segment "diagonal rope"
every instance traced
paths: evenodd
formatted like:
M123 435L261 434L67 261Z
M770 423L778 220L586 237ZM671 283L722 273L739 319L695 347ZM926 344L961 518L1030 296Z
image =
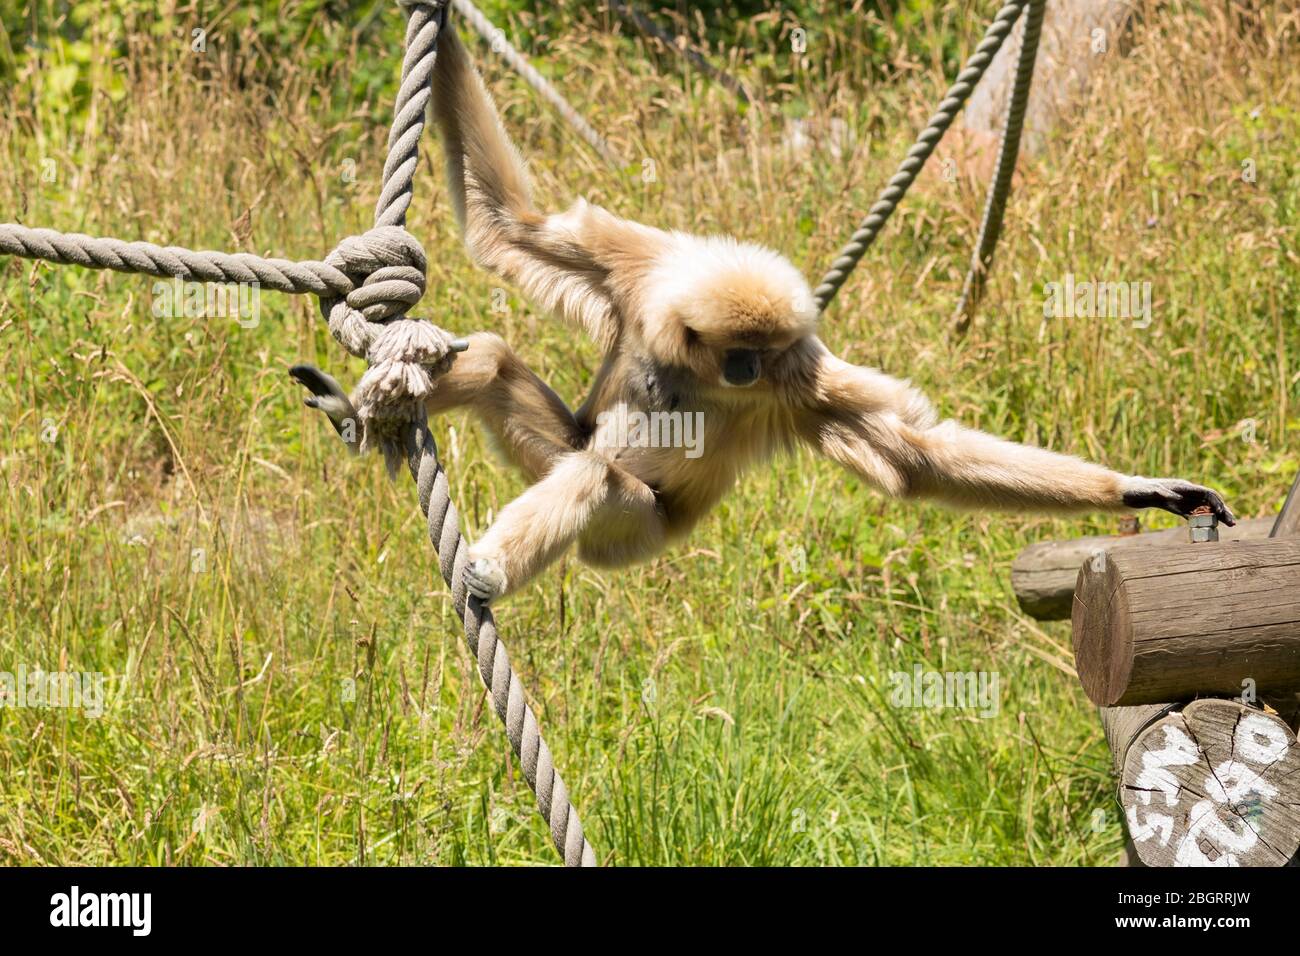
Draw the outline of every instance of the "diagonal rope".
M424 293L427 262L421 246L405 228L435 63L437 38L446 21L446 0L397 0L408 15L405 54L373 229L363 235L345 238L325 260L296 262L241 253L201 251L9 224L0 224L0 253L70 265L202 282L258 284L281 292L317 295L333 336L353 354L366 358L370 367L357 388L366 433L374 429L391 465L394 452L407 460L443 578L451 588L454 609L463 622L467 642L551 834L554 844L568 866L595 866L597 861L563 783L499 635L492 611L467 593L462 579L466 549L435 443L427 425L421 398L455 346L445 331L405 315Z
M613 12L636 28L644 36L656 40L682 57L696 69L732 93L741 103L748 104L752 101L744 85L733 76L712 63L684 37L679 38L656 23L638 9L620 0L608 0L608 5Z
M979 81L1029 0L1010 0L997 14L977 48L945 95L931 119L849 241L840 251L813 294L819 310L824 311L888 220Z
M1046 0L1029 0L1013 86L991 188L983 214L980 232L961 296L955 311L954 333L959 337L965 333L982 298L989 267L1000 235L1019 151L1042 29Z
M450 0L459 15L465 18L490 45L493 52L498 55L545 100L555 109L574 131L614 167L622 167L625 161L618 153L549 82L531 64L524 55L506 40L504 32L498 28L469 0Z
M459 530L458 512L450 498L446 475L439 462L433 437L423 421L409 424L406 434L408 468L417 485L420 507L426 518L429 538L438 555L441 575L451 590L454 609L463 622L466 642L476 659L481 680L489 690L496 713L505 726L507 735L535 797L539 812L550 828L552 838L567 866L596 866L596 859L549 750L540 732L536 718L525 699L522 684L513 668L504 644L500 640L491 608L467 592L463 578L468 549Z

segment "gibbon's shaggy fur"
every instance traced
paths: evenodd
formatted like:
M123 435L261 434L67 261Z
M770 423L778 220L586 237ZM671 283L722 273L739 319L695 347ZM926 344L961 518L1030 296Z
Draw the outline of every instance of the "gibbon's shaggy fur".
M576 541L582 561L610 568L649 558L692 529L747 469L796 444L808 445L891 496L927 498L959 506L1051 511L1160 507L1183 516L1206 504L1230 525L1234 518L1216 492L1187 482L1127 476L1068 456L1009 442L950 422L938 423L930 402L909 383L838 359L816 337L817 312L808 284L778 253L726 237L702 237L639 225L579 199L567 212L546 216L534 210L523 164L453 28L440 37L432 110L444 144L452 201L469 250L479 264L519 287L535 304L581 327L605 349L589 398L574 412L497 337L489 333L473 334L427 403L431 414L469 405L532 485L504 508L470 552L465 583L484 600L515 591ZM702 413L702 454L626 441L616 425L632 412Z

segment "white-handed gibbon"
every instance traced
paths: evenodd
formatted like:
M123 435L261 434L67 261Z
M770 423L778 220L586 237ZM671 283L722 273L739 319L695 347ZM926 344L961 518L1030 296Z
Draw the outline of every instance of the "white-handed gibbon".
M818 315L809 286L792 264L775 252L727 237L703 237L636 224L579 199L567 212L546 216L534 211L526 170L454 28L440 37L432 108L445 150L452 201L470 253L479 264L517 286L537 305L582 328L602 346L605 355L587 399L575 413L494 334L477 332L436 383L429 413L470 406L532 486L506 506L470 550L465 579L470 591L486 601L517 590L576 541L582 561L611 568L650 558L687 533L726 494L742 471L800 443L822 453L887 495L932 499L959 506L1051 511L1158 507L1182 515L1207 505L1228 525L1235 519L1217 492L1185 481L1129 476L1062 454L1010 442L937 418L928 400L908 382L843 362L815 336ZM354 416L347 399L329 377L301 365L293 371L335 422ZM698 422L693 454L678 441L646 441L645 421L682 421Z

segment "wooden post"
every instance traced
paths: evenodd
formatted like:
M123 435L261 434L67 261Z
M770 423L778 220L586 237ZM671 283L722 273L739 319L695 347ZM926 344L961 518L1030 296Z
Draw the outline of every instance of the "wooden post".
M1082 565L1075 594L1072 632L1076 669L1087 695L1100 707L1187 700L1199 695L1291 696L1300 685L1300 538L1203 544L1193 547L1140 551L1112 551Z
M1179 711L1164 705L1102 709L1101 718L1120 778L1119 797L1136 855L1147 866L1282 866L1291 860L1300 846L1300 753L1294 734L1281 719L1235 700L1207 699L1194 700Z
M1300 536L1300 474L1298 474L1289 492L1285 502L1270 533L1270 537L1291 537Z
M1049 541L1033 544L1021 551L1012 564L1011 583L1020 607L1029 615L1040 620L1056 620L1070 618L1080 566L1101 552L1124 550L1142 551L1183 546L1189 542L1186 526L1132 535L1092 536L1065 541ZM1276 522L1273 518L1240 520L1235 527L1220 527L1220 541L1267 539ZM1300 520L1300 506L1295 510Z
M1036 153L1050 131L1083 103L1083 96L1094 73L1112 62L1105 56L1121 47L1121 36L1133 12L1131 4L1121 0L1052 0L1045 9L1036 71L1027 106L1024 150L1030 155ZM981 83L972 93L963 118L964 127L994 144L1002 130L1025 25L1023 15L989 66Z

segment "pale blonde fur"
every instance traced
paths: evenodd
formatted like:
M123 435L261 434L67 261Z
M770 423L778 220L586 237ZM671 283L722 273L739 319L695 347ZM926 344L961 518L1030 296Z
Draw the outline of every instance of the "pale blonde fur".
M949 422L939 424L929 402L911 384L833 357L816 336L816 309L808 285L791 264L771 250L725 237L701 237L632 223L580 199L565 213L544 216L534 210L527 173L454 29L439 40L433 111L445 149L452 201L475 261L520 287L533 301L595 337L606 353L588 398L575 414L498 337L478 333L437 385L430 412L466 405L474 408L506 456L535 484L502 511L471 552L470 586L488 597L515 590L575 542L584 561L615 566L647 558L689 531L750 467L799 441L808 444L888 495L931 498L958 505L1014 509L1122 509L1126 494L1173 498L1199 486L1134 478L1070 457L1005 441ZM703 454L692 459L679 448L617 446L600 433L604 413L614 410L701 414Z

